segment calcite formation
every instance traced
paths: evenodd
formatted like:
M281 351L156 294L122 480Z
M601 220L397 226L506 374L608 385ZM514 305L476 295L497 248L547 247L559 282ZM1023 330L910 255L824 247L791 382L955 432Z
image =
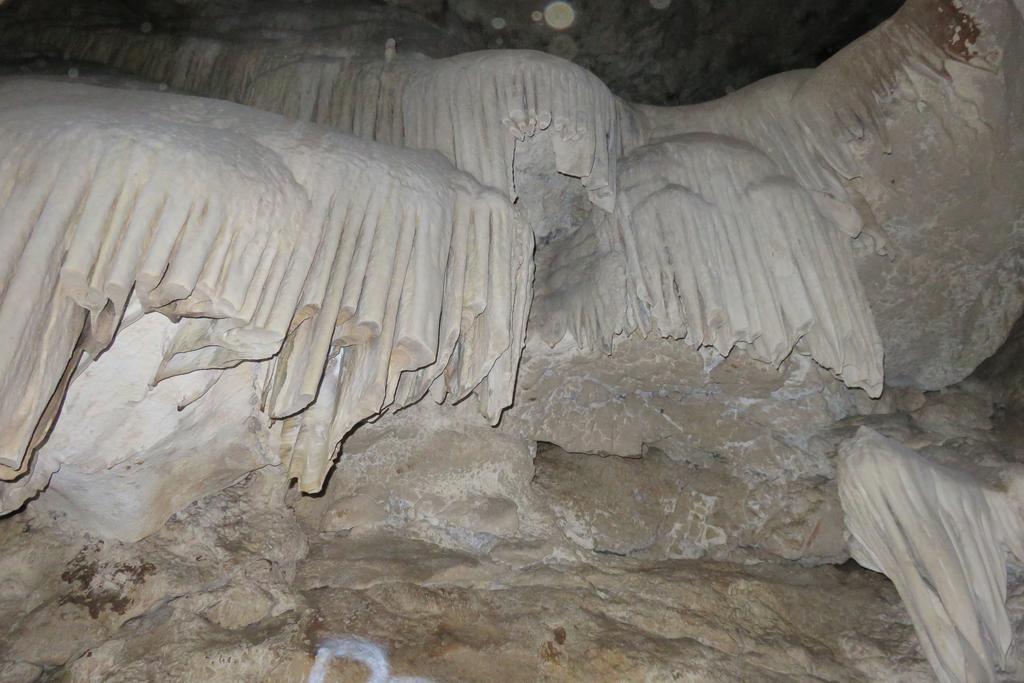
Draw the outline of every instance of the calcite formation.
M49 11L28 0L0 10L0 57L31 73L39 56L59 59L61 76L0 74L0 516L25 510L0 521L1 681L175 678L197 680L329 679L330 652L356 654L390 677L385 651L394 645L420 653L417 667L395 654L399 669L433 677L481 680L479 661L500 661L511 679L923 680L926 660L943 683L1010 680L1024 670L1015 650L1024 528L1020 441L1011 418L1020 410L1019 321L1023 311L1024 17L1019 0L908 0L896 15L816 68L777 74L713 101L669 108L631 103L571 58L576 5L558 1L537 9L536 30L553 31L549 51L481 49L471 30L486 3L334 7L241 0L164 6L167 25L106 23L72 3ZM171 657L149 642L177 629L199 634ZM905 606L896 605L885 577L819 566L850 559L889 577ZM223 643L262 636L261 645L224 654ZM493 32L524 19L489 17ZM850 601L821 617L833 594ZM68 623L76 633L44 647ZM665 588L709 580L713 589ZM63 564L41 571L47 552Z
M706 134L671 137L638 150L627 158L621 174L622 196L617 216L618 234L626 260L633 328L714 348L726 356L734 346L749 347L749 355L777 367L802 339L811 355L847 383L878 397L882 388L882 347L850 256L848 239L815 201L815 195L785 175L769 157L752 146L735 139Z
M19 337L52 324L26 319L28 312L76 302L79 309L47 315L60 328L6 370L5 388L40 387L37 396L20 397L4 471L9 479L27 470L26 454L45 435L57 404L80 351L95 355L109 344L132 290L145 308L185 320L155 379L275 357L265 396L267 415L285 421L283 447L304 490L319 490L337 445L362 419L420 400L432 387L435 400L461 399L483 382L485 412L493 422L510 402L530 298L531 239L509 206L431 161L316 132L318 149L290 148L282 160L265 158L287 144L235 111L234 134L255 136L259 144L208 145L196 125L183 130L167 116L151 122L163 96L136 94L61 102L58 86L14 84L9 99L10 134L30 144L8 156L11 231L5 308ZM737 160L734 144L724 141L703 150L643 153L627 173L626 209L617 212L621 245L637 300L627 302L628 332L636 330L681 338L728 353L737 343L752 345L754 356L777 365L805 335L811 355L855 386L879 393L881 351L857 281L818 204L794 185L764 183L780 171L754 150ZM551 126L556 170L578 177L601 209L615 208L615 159L642 139L632 113L588 73L545 55L490 53L434 61L387 89L380 71L376 91L345 80L336 94L296 79L299 102L322 96L338 106L308 106L307 114L378 139L442 151L452 162L516 199L512 160L517 142ZM661 209L686 217L696 232L678 237L680 247L693 253L690 265L664 271L657 254L673 242L654 236L665 229L650 195L668 196L645 181L668 168L697 201ZM105 57L147 73L176 65L184 74L217 73L176 58L155 67L143 57L161 44L147 42L139 55L126 42ZM741 204L722 191L770 205L775 213L738 209L758 218L750 230L728 214ZM190 161L199 166L196 185L168 191L182 182L159 174ZM41 277L60 263L61 281L51 290L17 278ZM367 114L368 128L337 112L358 111L365 101L381 108ZM718 193L684 185L704 173L717 178ZM650 269L675 292L666 297L640 274ZM92 118L103 132L67 128L68 119ZM58 174L55 161L66 148L82 156ZM85 40L82 57L115 39ZM205 150L200 159L177 160L182 148ZM190 112L183 103L182 118L222 116L219 111ZM220 95L219 82L197 81L190 85ZM391 184L391 166L401 167L407 185ZM357 166L348 160L357 155L389 159ZM720 207L719 223L702 215L708 204ZM76 311L90 312L85 332L75 324ZM264 178L250 179L237 167L259 168ZM247 87L246 92L283 92L281 86ZM44 298L29 307L20 287ZM157 163L148 144L166 151L167 160ZM137 132L123 142L110 125ZM205 195L219 184L227 198ZM56 245L71 240L63 261ZM209 125L217 131L227 127L222 117Z
M1024 308L1019 235L1019 178L1022 172L1020 71L1024 65L1020 48L1021 12L1013 2L939 1L907 2L896 15L816 68L779 73L714 101L679 107L641 107L654 138L684 133L712 132L752 143L833 211L838 224L865 235L855 263L885 348L887 381L933 391L962 380L997 349ZM876 258L874 251L885 251L887 259Z
M169 515L200 497L220 490L252 471L278 463L280 458L259 406L264 374L262 364L246 363L230 369L199 370L149 386L165 348L176 336L176 325L163 315L146 315L121 328L110 349L96 360L82 360L64 398L61 413L42 446L33 453L28 473L0 487L0 509L17 510L45 488L38 505L66 514L98 537L136 541L161 528ZM130 320L141 313L141 306L134 302L126 314Z
M610 210L615 200L615 159L643 139L642 121L593 74L558 57L531 51L485 51L432 60L399 57L393 45L376 56L310 48L297 60L292 52L267 46L238 45L220 40L146 36L117 29L94 33L58 31L41 39L60 44L70 57L105 64L188 92L231 100L298 119L317 122L376 141L438 151L486 185L507 190L514 199L513 159L517 143L551 127L558 172L580 178L596 203Z
M264 398L267 415L287 422L291 471L309 492L320 488L338 443L356 424L389 408L418 401L426 393L460 400L479 388L484 410L494 421L510 400L530 302L532 235L505 198L481 187L436 158L393 149L383 158L359 141L317 128L297 129L278 118L215 102L88 87L15 80L3 86L4 181L3 294L0 316L5 330L3 364L3 478L14 479L29 469L31 450L44 439L83 352L96 356L112 341L131 295L148 311L159 311L181 323L153 380L273 358ZM317 410L293 418L316 400Z
M1018 468L1007 468L995 483L985 483L976 471L937 463L869 429L863 428L843 446L840 470L840 495L852 540L852 554L859 563L891 577L916 625L925 652L941 683L996 680L996 670L1005 668L1013 634L1007 611L1007 554L1024 562L1024 519L1020 496L1024 473Z

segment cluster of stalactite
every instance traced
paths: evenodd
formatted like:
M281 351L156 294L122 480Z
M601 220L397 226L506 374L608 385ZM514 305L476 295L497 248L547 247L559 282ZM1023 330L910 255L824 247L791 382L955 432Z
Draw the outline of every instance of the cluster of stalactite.
M4 331L0 375L4 478L14 478L28 466L27 453L44 437L82 352L96 355L111 343L130 296L181 323L154 381L200 369L228 368L246 361L272 361L264 406L269 417L302 421L297 438L305 443L304 429L320 428L318 447L288 452L303 490L319 490L340 440L360 421L419 400L429 391L438 400L461 400L476 389L492 422L511 401L531 293L533 236L505 197L483 187L436 156L375 145L323 129L298 130L278 117L208 100L174 99L159 94L14 80L0 89L0 144L8 151L0 161L0 266L0 320ZM315 419L300 417L315 402Z
M628 328L684 340L696 346L711 346L724 355L738 345L756 358L778 367L800 342L811 356L853 385L876 397L882 390L882 347L853 264L846 236L837 231L806 189L783 174L769 157L747 143L716 135L694 134L675 137L640 149L623 167L620 177L622 192L616 223L624 254L631 301Z

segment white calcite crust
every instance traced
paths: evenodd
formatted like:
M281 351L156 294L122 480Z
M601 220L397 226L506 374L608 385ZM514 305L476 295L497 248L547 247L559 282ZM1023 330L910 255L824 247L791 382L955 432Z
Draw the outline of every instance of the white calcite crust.
M0 170L3 210L0 317L4 332L0 368L3 477L15 478L29 467L28 452L45 437L81 353L97 354L110 344L132 291L145 309L182 321L154 381L203 369L228 368L245 361L271 361L265 392L265 411L271 418L288 420L285 430L305 445L305 431L316 430L315 446L296 451L290 465L303 490L319 490L338 444L356 424L385 410L417 401L429 390L436 400L461 399L478 389L485 413L494 421L511 400L530 298L532 235L503 196L483 188L436 156L384 147L237 106L170 95L16 80L1 85L0 131L6 150ZM295 417L315 402L315 412Z
M673 137L637 150L625 160L620 175L621 196L617 211L618 236L626 260L630 318L626 324L643 332L685 340L695 346L711 346L724 356L740 345L754 358L778 366L802 339L810 356L852 385L877 397L882 391L882 345L851 259L849 238L815 200L813 193L782 173L782 169L757 148L733 138L697 133Z
M1018 468L1008 469L999 484L987 483L976 473L936 462L863 426L853 438L842 445L839 472L839 490L854 558L864 566L884 573L893 581L912 618L925 653L941 683L997 680L997 670L1004 669L1014 635L1006 609L1008 553L1024 562L1024 517L1014 490L1019 491L1024 475Z

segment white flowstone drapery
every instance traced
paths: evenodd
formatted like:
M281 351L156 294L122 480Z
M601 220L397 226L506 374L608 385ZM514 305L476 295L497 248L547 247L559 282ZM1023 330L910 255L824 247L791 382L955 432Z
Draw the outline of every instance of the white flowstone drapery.
M385 54L383 47L377 57L324 47L282 47L271 43L237 43L215 39L142 34L116 29L88 31L55 27L36 39L43 44L59 45L68 57L100 63L195 94L226 99L298 119L322 123L365 138L393 144L440 151L459 169L468 172L485 185L508 191L511 200L517 197L512 165L516 143L550 128L558 171L581 179L594 203L610 211L615 203L616 158L644 140L642 118L612 93L598 77L570 62L542 52L488 50L434 60L419 55Z
M811 192L789 177L764 153L740 140L709 134L689 134L675 137L638 149L622 163L616 225L625 257L629 302L627 328L685 340L696 346L711 346L724 355L739 345L755 358L777 367L801 342L812 357L851 386L863 388L874 397L882 391L882 346L853 264L847 237L818 205Z
M893 581L912 618L925 653L941 683L995 682L996 670L1005 666L1013 635L1006 608L1008 552L1024 562L1024 519L1013 491L1021 491L1024 475L1019 469L1007 470L999 484L987 483L967 471L940 464L863 426L841 449L839 490L854 557L861 565L886 574Z
M0 86L0 145L7 151L0 160L0 421L0 476L14 479L29 467L29 454L45 435L82 353L98 354L111 342L132 292L147 310L183 320L154 381L199 369L226 368L245 361L273 361L264 398L267 415L292 423L290 433L320 430L318 448L286 453L304 491L319 490L340 440L360 421L431 395L440 402L479 392L485 414L494 422L511 400L531 294L532 234L502 195L483 188L436 156L382 146L224 103L169 95L13 79Z

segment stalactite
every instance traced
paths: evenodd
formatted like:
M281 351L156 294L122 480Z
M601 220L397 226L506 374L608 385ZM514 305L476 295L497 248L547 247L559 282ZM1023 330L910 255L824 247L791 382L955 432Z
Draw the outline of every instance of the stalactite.
M1019 481L991 485L966 470L934 462L895 441L864 427L840 448L839 489L847 527L853 539L852 556L864 566L884 573L893 581L913 621L925 653L941 683L997 681L996 670L1005 666L1013 635L1006 608L1007 556L1010 552L1024 562L1024 524L1019 507L1007 489L1019 488L1020 473L1009 476Z
M711 346L723 354L740 345L755 358L777 366L801 343L812 357L851 386L861 387L876 397L882 389L882 347L856 273L846 237L800 184L782 175L780 167L767 156L747 143L711 134L682 135L639 149L622 163L617 225L625 258L630 297L635 297L627 323L643 332L685 340L696 346Z
M0 86L0 137L7 153L0 162L0 295L4 353L0 359L4 479L24 470L26 453L49 425L40 421L63 390L62 375L78 348L94 356L110 344L132 291L147 311L157 311L182 322L154 381L200 369L227 368L245 361L273 361L265 408L270 418L301 421L334 441L287 454L304 491L319 490L338 444L358 422L420 400L429 390L438 401L479 393L485 414L494 422L511 399L531 293L533 236L504 197L481 187L436 156L381 146L310 126L298 128L275 116L207 100L32 81L11 81Z
M72 58L100 63L192 93L231 100L298 119L321 123L380 142L440 151L456 166L484 184L508 192L510 199L516 199L513 163L516 144L550 127L558 171L581 179L594 203L610 211L615 203L615 159L644 140L644 125L631 106L616 98L596 76L570 62L544 53L528 51L483 51L435 60L414 56L385 59L383 47L380 58L357 57L342 49L312 48L305 50L271 44L234 43L212 39L139 34L113 29L88 32L54 28L38 39L40 44L56 47Z

